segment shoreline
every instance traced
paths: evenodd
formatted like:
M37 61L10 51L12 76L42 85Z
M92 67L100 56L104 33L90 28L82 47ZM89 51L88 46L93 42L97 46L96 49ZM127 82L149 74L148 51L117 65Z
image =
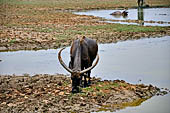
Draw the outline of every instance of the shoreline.
M56 40L43 41L37 42L35 41L34 43L30 42L15 42L11 44L2 44L4 45L0 47L0 52L12 51L27 50L41 50L54 49L58 49L58 48L70 46L73 39L67 39L69 40L62 42L64 43L58 42L60 43L56 43L55 44ZM108 35L107 38L101 36L97 36L91 37L90 38L97 40L97 41L99 44L116 43L120 41L133 40L135 40L145 38L154 38L166 36L170 36L170 32L168 31L161 31L159 32L141 33L137 33L137 34L132 32L128 32L122 33L116 32L111 34L111 36ZM121 35L118 37L116 37L116 35Z
M107 80L101 80L98 78L92 78L92 84L90 87L82 88L81 93L71 94L71 80L68 76L60 74L54 75L42 74L38 74L33 76L25 75L21 76L13 75L14 76L8 75L0 75L0 100L1 102L0 107L0 111L5 113L14 112L89 112L106 111L104 110L110 111L114 111L125 108L129 106L140 105L144 101L156 95L165 95L170 91L167 88L166 91L161 91L160 88L151 85L137 84L131 84L126 82L122 80L113 80L115 81Z
M0 28L0 51L32 50L47 49L57 49L57 48L70 45L73 39L82 36L86 36L95 39L100 43L115 43L119 41L138 39L146 37L157 37L168 35L170 35L170 27L146 26L116 24L114 23L108 23L104 22L104 19L98 17L81 15L77 15L72 13L68 11L69 6L62 6L65 8L61 8L58 6L54 6L50 4L47 4L43 6L36 7L34 6L38 6L39 2L36 4L30 4L35 1L27 1L21 4L17 4L13 2L8 1L3 7L5 7L7 13L3 13L3 10L0 10L0 14L2 17L2 21L0 21L0 25L2 25ZM101 4L99 6L95 4L96 9L109 9L110 4L105 5ZM83 7L81 11L87 9L95 9L91 6L92 7ZM122 8L121 4L117 4L119 5L113 6L116 7L111 9ZM131 3L130 7L129 5L125 8L133 8ZM159 7L159 4L152 6L150 7ZM74 11L75 10L79 10L80 7L75 7ZM141 21L129 20L128 21L139 22ZM163 2L160 6L165 7ZM130 4L132 1L126 1ZM28 2L29 5L24 6ZM63 3L61 0L59 4ZM58 8L61 11L57 11ZM89 3L84 2L88 5ZM44 1L45 3L49 1ZM81 3L82 1L78 1ZM109 2L111 1L106 1Z

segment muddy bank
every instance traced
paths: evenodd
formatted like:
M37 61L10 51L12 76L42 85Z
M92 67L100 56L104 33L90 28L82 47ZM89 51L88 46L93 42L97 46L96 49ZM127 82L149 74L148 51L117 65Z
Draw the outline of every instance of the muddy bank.
M6 4L0 4L1 7L0 12L0 16L2 17L0 21L0 51L15 50L27 50L48 49L52 49L70 45L73 39L84 35L96 39L100 43L116 42L121 40L138 39L142 37L156 37L161 36L170 35L170 27L155 27L129 26L114 24L105 23L102 18L98 18L93 16L76 15L66 9L80 10L81 9L106 9L116 7L124 7L121 3L127 2L126 7L132 7L137 5L137 2L128 1L120 1L119 3L112 1L90 1L92 2L86 1L81 1L74 0L70 3L68 0L64 1L57 1L54 6L54 2L50 2L46 0L42 3L41 0L21 1L15 0L16 2L7 1ZM159 6L159 4L163 6L168 3L163 0L158 2L151 0L153 4L149 6ZM66 5L67 2L71 4Z
M110 81L106 80L102 81L98 78L92 78L92 86L86 88L82 88L81 93L75 94L71 94L71 81L70 77L63 75L46 75L48 74L30 76L26 74L22 76L18 76L12 75L14 76L0 75L0 111L5 113L18 112L90 112L107 110L109 111L113 111L124 108L128 106L136 106L155 95L164 95L168 93L168 89L164 89L167 91L160 91L160 89L151 85L135 84L126 83L126 82L122 80L118 80Z
M60 47L67 46L71 45L72 40L78 36L69 38L66 40L57 40L54 38L53 38L46 36L45 39L32 37L32 39L22 38L18 37L20 38L9 39L9 41L6 37L6 39L0 38L0 43L1 41L0 47L0 51L18 50L31 50L48 49L56 49ZM170 30L168 29L166 30L165 30L154 32L137 32L139 33L133 32L110 32L112 33L103 32L103 33L99 31L99 32L93 34L87 35L84 36L90 37L97 40L98 43L115 43L119 41L132 40L138 39L146 37L146 38L153 37L159 37L163 36L170 35Z
M112 22L125 22L130 24L131 23L140 24L144 23L153 24L153 23L158 24L167 24L167 27L169 23L170 25L170 22L159 21L155 21L149 20L151 21L138 20L111 20L111 19L107 21Z

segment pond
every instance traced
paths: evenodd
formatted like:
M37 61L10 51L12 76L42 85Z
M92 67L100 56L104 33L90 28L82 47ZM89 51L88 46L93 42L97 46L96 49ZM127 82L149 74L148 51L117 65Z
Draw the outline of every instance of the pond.
M79 12L74 12L74 14L83 15L90 15L107 19L106 22L113 23L127 24L131 24L148 26L170 26L170 8L140 8L136 9L130 9L126 10L128 12L128 16L118 16L120 15L115 16L109 15L112 13L116 11L118 11L123 12L124 10L91 10ZM118 20L116 21L111 21L113 20ZM138 21L133 21L136 20Z
M170 36L166 36L161 38L146 38L138 40L131 40L122 42L107 44L99 44L99 51L100 59L99 63L92 71L92 76L99 77L103 79L107 79L112 80L119 79L127 81L127 82L136 84L137 83L151 84L161 88L170 88ZM70 74L62 68L58 61L57 56L59 49L55 50L56 49L48 49L50 50L28 51L22 51L4 52L0 52L0 74L13 74L20 75L26 73L33 75L36 74L53 74L57 73ZM169 113L170 109L169 104L170 106L170 94L163 96L156 96L142 103L142 105L135 107L130 107L116 112L119 113L123 113L127 112L134 113L144 113L148 112L159 113ZM67 65L69 61L69 51L70 47L67 47L62 54L63 60Z

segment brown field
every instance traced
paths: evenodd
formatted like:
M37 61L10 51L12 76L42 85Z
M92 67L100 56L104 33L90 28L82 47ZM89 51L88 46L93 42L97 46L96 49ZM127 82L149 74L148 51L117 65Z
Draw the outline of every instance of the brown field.
M73 39L83 35L97 39L101 43L112 42L116 42L120 40L137 39L141 37L160 36L169 34L169 27L148 27L129 25L111 24L102 22L98 22L102 18L98 18L91 16L81 16L73 14L67 10L73 10L96 9L121 8L127 8L136 7L137 3L132 0L70 0L10 0L1 0L0 3L1 8L0 11L1 20L0 21L0 50L10 50L33 49L41 49L56 48L69 45ZM148 0L146 3L153 7L158 7L162 6L165 7L170 6L170 0L162 0L158 1L152 0Z
M71 0L73 1L67 0L1 0L0 3L1 8L0 11L1 20L0 21L0 50L10 50L33 49L41 49L56 48L69 45L73 39L83 35L97 39L101 43L112 42L116 42L120 40L137 39L141 37L160 36L169 34L169 27L148 27L129 25L111 24L102 22L98 22L102 18L98 18L91 16L81 16L73 14L69 10L99 9L118 8L127 8L136 7L137 3L132 0ZM148 0L146 4L148 4L153 7L166 7L170 6L170 0L162 0L158 1L152 0Z

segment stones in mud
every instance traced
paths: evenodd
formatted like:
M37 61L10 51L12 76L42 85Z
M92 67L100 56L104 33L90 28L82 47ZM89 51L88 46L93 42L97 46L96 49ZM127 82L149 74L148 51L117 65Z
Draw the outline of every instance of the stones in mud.
M159 95L163 96L169 93L166 91L160 91L160 92L156 94L156 95L160 96Z
M0 39L0 42L2 42L0 45L0 51L17 50L31 50L48 49L55 49L61 47L70 45L72 41L73 37L71 38L66 39L62 39L62 40L54 38L53 34L50 34L46 33L51 36L50 37L46 36L47 37L42 36L47 34L41 33L43 34L38 34L41 36L35 37L29 36L29 38L24 36L12 38L13 39L8 39L4 38ZM144 37L157 37L166 35L170 34L168 27L166 30L162 30L153 32L137 32L139 33L133 32L123 32L113 31L109 33L107 32L96 32L91 35L92 38L98 40L98 42L103 43L115 43L119 41L121 41L137 39ZM19 32L17 31L13 31L13 29L10 29L9 32ZM23 32L19 35L23 35L24 32ZM139 22L141 21L137 21L137 23ZM158 23L162 23L161 21ZM113 19L112 21L114 21Z
M81 93L73 94L71 92L71 79L63 75L50 75L44 74L46 75L36 75L32 77L28 75L20 76L0 76L0 101L2 102L0 105L0 109L5 112L42 112L46 112L50 111L51 112L97 112L100 108L103 109L102 106L115 105L118 106L112 106L108 108L111 112L121 108L120 105L127 102L132 102L138 99L144 98L144 99L152 96L156 94L159 90L155 87L151 85L147 86L142 84L138 85L129 84L122 80L118 80L112 81L108 80L102 81L97 78L92 78L92 86L85 88L83 88ZM161 92L164 93L166 92Z
M170 92L170 90L167 88L163 88L159 89L159 91L155 94L158 96L163 96L169 93L167 92Z
M8 49L9 48L2 46L4 47L0 47L0 51L3 51Z
M7 106L12 107L16 107L17 105L12 103L8 103L10 104L7 104Z
M159 89L160 88L154 87L151 85L150 84L147 88L144 84L140 84L139 87L137 87L135 91L136 95L137 95L141 98L148 98L154 96L156 93L157 91L158 93Z

